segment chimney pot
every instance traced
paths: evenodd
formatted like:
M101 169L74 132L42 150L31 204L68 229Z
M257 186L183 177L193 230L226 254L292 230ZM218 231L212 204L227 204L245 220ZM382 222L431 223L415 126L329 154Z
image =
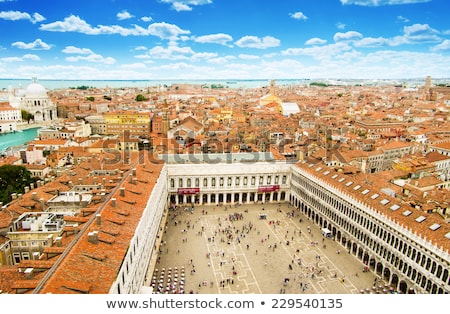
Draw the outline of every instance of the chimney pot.
M120 196L123 196L121 197L125 196L125 188L121 187L120 190Z
M101 223L101 214L97 214L96 217L96 221L97 225L99 225L100 227Z
M112 206L115 207L116 207L116 198L112 198L111 201Z

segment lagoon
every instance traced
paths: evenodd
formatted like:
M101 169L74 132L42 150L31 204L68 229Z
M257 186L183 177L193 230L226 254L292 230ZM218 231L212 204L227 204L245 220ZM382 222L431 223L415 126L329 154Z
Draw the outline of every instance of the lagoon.
M11 133L4 134L0 134L0 152L4 152L8 147L21 145L33 140L37 137L38 137L38 131L41 127L37 127L33 128L25 129L22 131L18 131Z

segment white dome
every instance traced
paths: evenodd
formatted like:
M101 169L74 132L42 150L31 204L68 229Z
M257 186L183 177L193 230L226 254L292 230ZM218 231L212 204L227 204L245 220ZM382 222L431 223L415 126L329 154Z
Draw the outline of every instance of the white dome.
M33 82L26 87L25 92L26 97L47 97L47 93L45 87L39 83Z

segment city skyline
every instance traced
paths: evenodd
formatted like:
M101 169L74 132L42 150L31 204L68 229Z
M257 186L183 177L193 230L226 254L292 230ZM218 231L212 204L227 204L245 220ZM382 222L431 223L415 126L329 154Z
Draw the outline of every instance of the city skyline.
M156 0L147 2L103 0L93 2L81 1L66 3L55 1L35 2L16 0L0 0L0 28L13 31L3 33L0 42L0 78L28 78L34 76L44 79L236 79L330 78L391 79L424 77L430 75L437 78L448 77L450 72L450 26L446 21L447 3L443 0L340 0L259 2L254 0L240 1L206 0Z

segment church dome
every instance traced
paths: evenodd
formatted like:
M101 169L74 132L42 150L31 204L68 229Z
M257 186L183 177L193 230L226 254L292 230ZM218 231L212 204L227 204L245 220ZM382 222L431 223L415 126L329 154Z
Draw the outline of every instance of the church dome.
M35 79L33 79L33 82L26 87L25 92L26 97L31 97L35 98L36 97L40 98L43 97L47 97L47 93L45 87L42 85L38 83L37 83Z

